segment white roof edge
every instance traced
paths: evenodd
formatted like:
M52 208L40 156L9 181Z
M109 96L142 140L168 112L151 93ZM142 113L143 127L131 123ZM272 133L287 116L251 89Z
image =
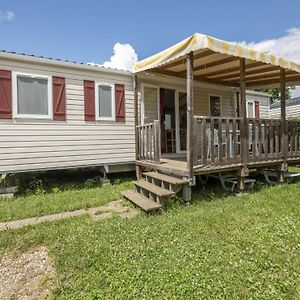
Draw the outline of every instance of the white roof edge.
M23 54L14 53L8 52L0 52L0 59L2 59L20 61L32 63L42 64L60 67L61 67L84 70L89 71L100 72L104 72L106 73L131 76L133 72L129 71L121 70L99 66L94 66L87 64L61 60L43 57L34 56Z

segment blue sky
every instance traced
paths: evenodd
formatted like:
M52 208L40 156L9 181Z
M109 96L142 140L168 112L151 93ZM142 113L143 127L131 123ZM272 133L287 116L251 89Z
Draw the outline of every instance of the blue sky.
M300 28L300 0L278 1L257 0L247 1L240 0L212 1L178 1L160 0L89 1L25 0L0 0L0 48L8 50L86 62L93 62L102 63L111 58L113 46L118 42L131 44L137 52L140 60L161 50L179 41L195 32L200 32L231 41L259 42L265 40L276 39L286 35L286 30L293 28ZM4 13L12 12L15 17L6 19Z

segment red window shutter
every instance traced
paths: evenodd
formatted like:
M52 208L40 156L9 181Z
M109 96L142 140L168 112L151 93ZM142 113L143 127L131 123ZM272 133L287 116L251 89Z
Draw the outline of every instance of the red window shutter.
M61 121L65 121L66 119L66 105L65 84L65 78L59 77L53 77L52 81L53 87L53 119L56 120Z
M115 108L116 122L125 122L125 90L124 85L118 84L116 84L115 87Z
M4 70L0 70L0 119L12 119L12 80L11 71Z
M85 121L95 121L95 82L93 81L89 81L85 80L84 83L84 107Z
M258 119L260 118L260 110L259 101L255 101L255 118Z

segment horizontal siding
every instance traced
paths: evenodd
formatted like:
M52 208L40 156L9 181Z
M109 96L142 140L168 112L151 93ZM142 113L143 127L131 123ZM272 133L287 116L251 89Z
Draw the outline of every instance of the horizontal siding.
M12 173L20 171L46 169L91 166L109 164L133 162L135 146L134 131L134 95L132 87L132 76L106 74L102 72L92 72L62 68L54 68L50 66L31 65L9 61L0 61L0 68L15 71L66 77L66 121L61 122L49 120L31 120L27 119L5 120L0 120L0 173L7 172ZM125 123L109 122L84 122L84 96L83 83L85 79L101 82L125 84Z
M287 106L286 109L286 114L287 118L293 118L300 117L300 105L294 105L290 106ZM278 108L272 109L270 110L270 114L272 118L280 118L281 116L281 109L279 106Z
M234 116L234 112L235 110L233 92L231 91L222 91L210 89L195 89L194 94L194 115L203 116L209 116L209 95L213 95L220 96L221 98L221 104L222 110L221 115L225 117L230 117Z
M144 124L148 123L152 123L153 121L158 119L158 89L152 87L144 86L143 93L144 103L143 101L144 107Z
M230 117L234 116L235 112L235 98L233 90L227 89L226 88L222 90L218 89L208 88L194 88L194 115L203 116L209 116L209 95L217 95L221 97L222 105L222 116L226 117ZM153 87L145 86L144 91L144 105L145 123L151 122L156 118L158 114L157 109L157 89ZM180 85L172 84L172 80L170 78L170 82L166 86L166 88L174 89L184 93L185 89ZM155 85L155 82L148 81L145 83ZM160 86L164 88L164 85Z

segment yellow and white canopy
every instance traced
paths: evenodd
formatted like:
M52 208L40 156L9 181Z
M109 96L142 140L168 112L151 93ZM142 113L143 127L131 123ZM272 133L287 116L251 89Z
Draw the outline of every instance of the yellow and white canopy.
M267 53L254 50L254 49L237 44L223 41L203 34L195 33L195 34L165 50L138 62L133 67L133 72L136 73L144 71L152 71L158 73L179 77L185 77L186 71L185 56L192 51L194 55L194 79L199 80L213 82L230 86L238 86L240 79L240 58L245 58L246 62L246 82L247 86L256 86L277 84L280 80L280 68L286 69L286 82L293 84L300 83L300 64Z

